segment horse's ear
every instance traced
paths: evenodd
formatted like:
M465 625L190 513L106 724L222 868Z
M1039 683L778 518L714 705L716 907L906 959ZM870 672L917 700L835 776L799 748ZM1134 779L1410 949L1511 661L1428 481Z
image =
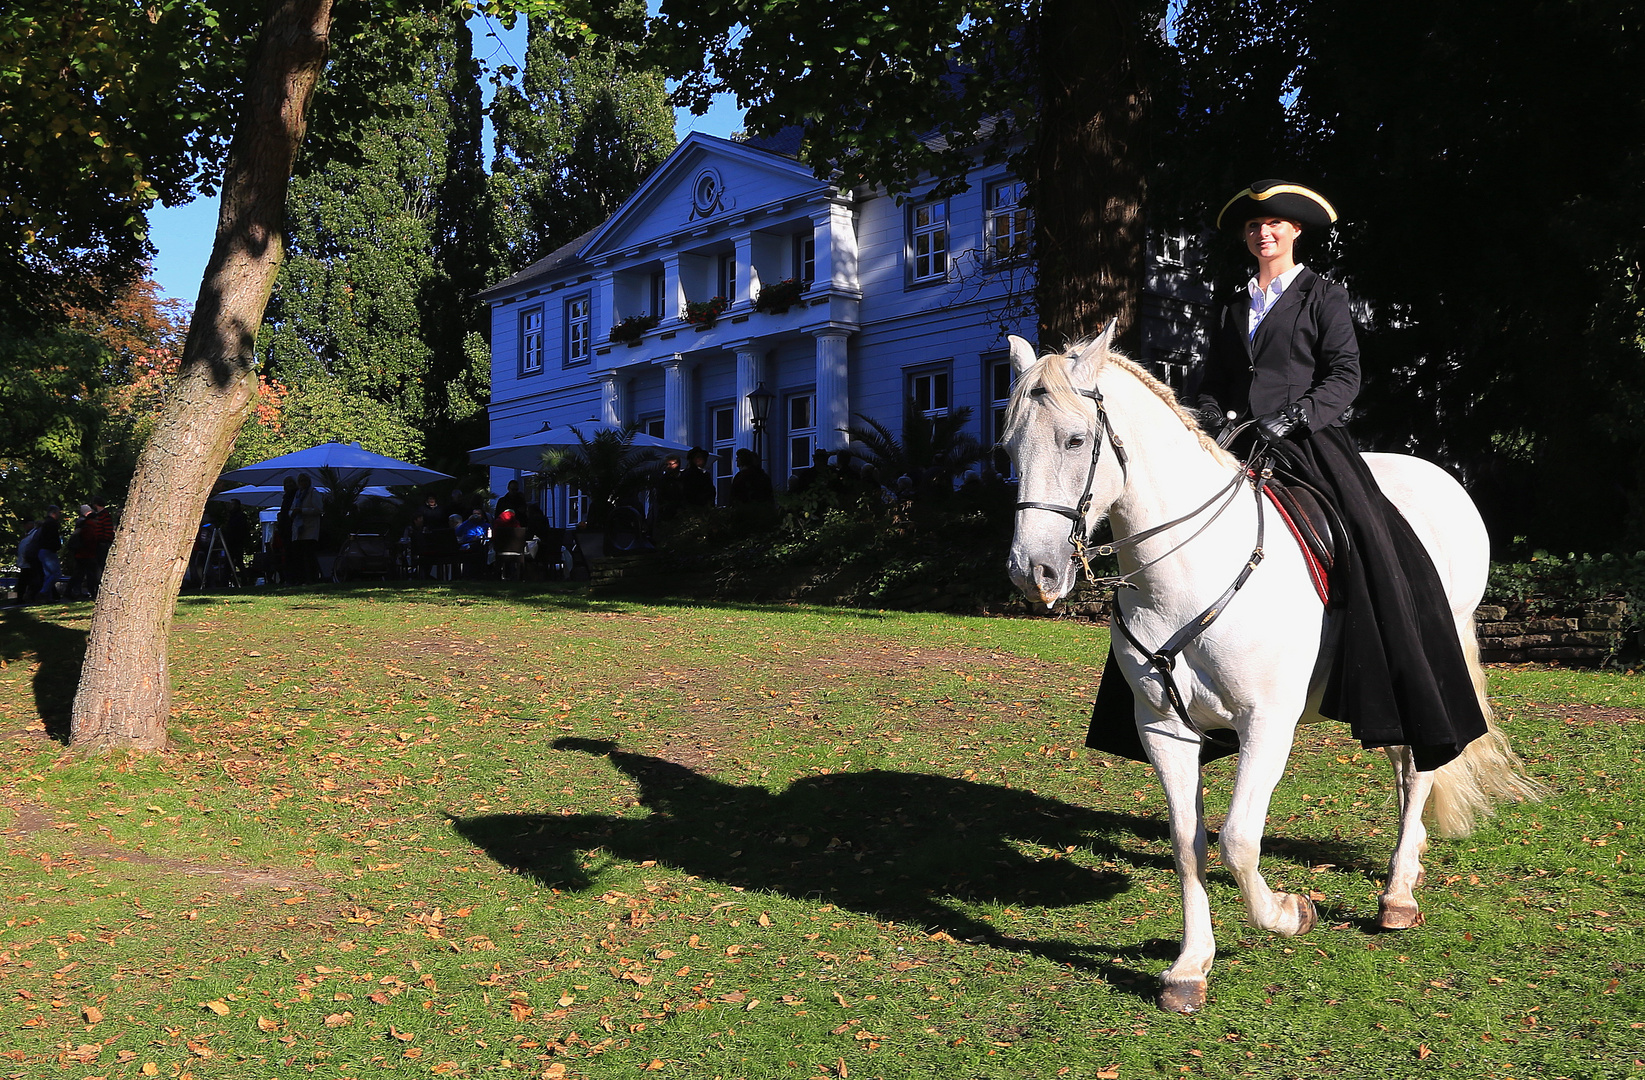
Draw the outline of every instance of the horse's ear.
M1008 339L1010 350L1010 357L1015 375L1021 376L1036 362L1038 358L1033 348L1027 341L1020 337L1011 334Z
M1105 353L1112 351L1117 331L1117 318L1111 318L1100 333L1095 343L1100 352Z

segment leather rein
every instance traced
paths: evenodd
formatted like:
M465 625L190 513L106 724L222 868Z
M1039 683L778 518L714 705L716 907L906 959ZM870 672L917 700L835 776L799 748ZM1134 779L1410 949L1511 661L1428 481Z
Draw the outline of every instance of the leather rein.
M1114 431L1099 388L1075 390L1095 403L1097 418L1092 451L1082 494L1076 506L1024 500L1015 503L1015 510L1043 510L1069 518L1072 523L1069 539L1076 559L1093 585L1113 585L1113 623L1132 646L1141 652L1160 677L1173 710L1186 726L1204 740L1208 737L1204 729L1191 719L1172 672L1178 655L1218 618L1264 558L1264 489L1274 473L1261 451L1220 490L1191 512L1164 523L1092 548L1086 523L1093 496L1093 486L1105 439L1112 444L1123 476L1128 475L1128 457L1123 443ZM1257 528L1254 550L1232 583L1217 600L1155 650L1144 646L1127 626L1118 599L1122 588L1137 589L1131 579L1178 551L1205 532L1232 504L1242 483L1249 480L1256 500ZM1219 499L1223 501L1200 528L1164 553L1124 575L1098 578L1089 563L1090 555L1107 556L1143 542L1178 525L1191 521L1210 509ZM1042 397L1048 392L1043 386L1030 391L1031 396ZM1248 422L1230 434L1235 435L1252 425Z

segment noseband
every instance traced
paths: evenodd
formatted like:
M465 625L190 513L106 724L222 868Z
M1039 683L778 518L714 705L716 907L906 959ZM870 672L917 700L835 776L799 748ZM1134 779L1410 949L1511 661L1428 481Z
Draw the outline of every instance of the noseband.
M1094 387L1090 389L1075 389L1078 394L1093 401L1097 412L1097 422L1090 461L1082 492L1077 507L1034 501L1018 501L1014 507L1018 511L1031 509L1048 511L1069 518L1072 523L1069 539L1075 554L1089 578L1094 578L1089 562L1087 517L1093 496L1092 488L1102 452L1104 438L1111 442L1123 475L1127 470L1128 458L1123 442L1114 432L1100 390ZM1114 552L1113 545L1103 545L1095 550L1096 555L1108 555ZM1042 398L1049 392L1042 386L1030 390L1031 397Z

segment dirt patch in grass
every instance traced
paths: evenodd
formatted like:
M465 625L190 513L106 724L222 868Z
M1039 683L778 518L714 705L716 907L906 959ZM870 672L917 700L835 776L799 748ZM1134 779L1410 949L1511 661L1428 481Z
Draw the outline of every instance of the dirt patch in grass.
M88 844L77 839L72 846L54 855L45 855L48 864L90 863L97 861L152 867L166 873L206 878L221 883L235 891L264 888L303 889L312 892L327 892L325 888L282 871L242 866L215 866L156 856L143 852L96 844ZM65 832L45 808L33 802L7 804L16 816L12 824L0 831L0 835L20 841L51 832Z

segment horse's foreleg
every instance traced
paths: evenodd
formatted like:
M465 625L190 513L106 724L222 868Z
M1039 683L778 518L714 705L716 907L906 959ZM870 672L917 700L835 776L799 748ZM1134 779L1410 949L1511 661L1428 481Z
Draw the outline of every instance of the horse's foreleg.
M1201 1009L1207 1000L1207 978L1214 959L1215 943L1205 882L1207 851L1198 745L1196 739L1169 736L1144 730L1141 737L1162 783L1167 801L1172 843L1184 910L1184 933L1178 959L1163 973L1159 1007L1170 1012L1191 1013Z
M1380 898L1379 925L1386 929L1406 929L1417 925L1423 920L1413 893L1423 877L1421 858L1427 847L1427 834L1422 815L1433 783L1433 774L1417 771L1408 747L1391 747L1386 751L1395 769L1400 815L1400 833L1389 867L1387 886Z
M1259 869L1261 842L1272 793L1286 766L1295 724L1275 725L1253 722L1243 737L1228 815L1219 837L1219 853L1237 882L1253 925L1288 937L1308 932L1317 922L1317 911L1308 896L1271 891Z

